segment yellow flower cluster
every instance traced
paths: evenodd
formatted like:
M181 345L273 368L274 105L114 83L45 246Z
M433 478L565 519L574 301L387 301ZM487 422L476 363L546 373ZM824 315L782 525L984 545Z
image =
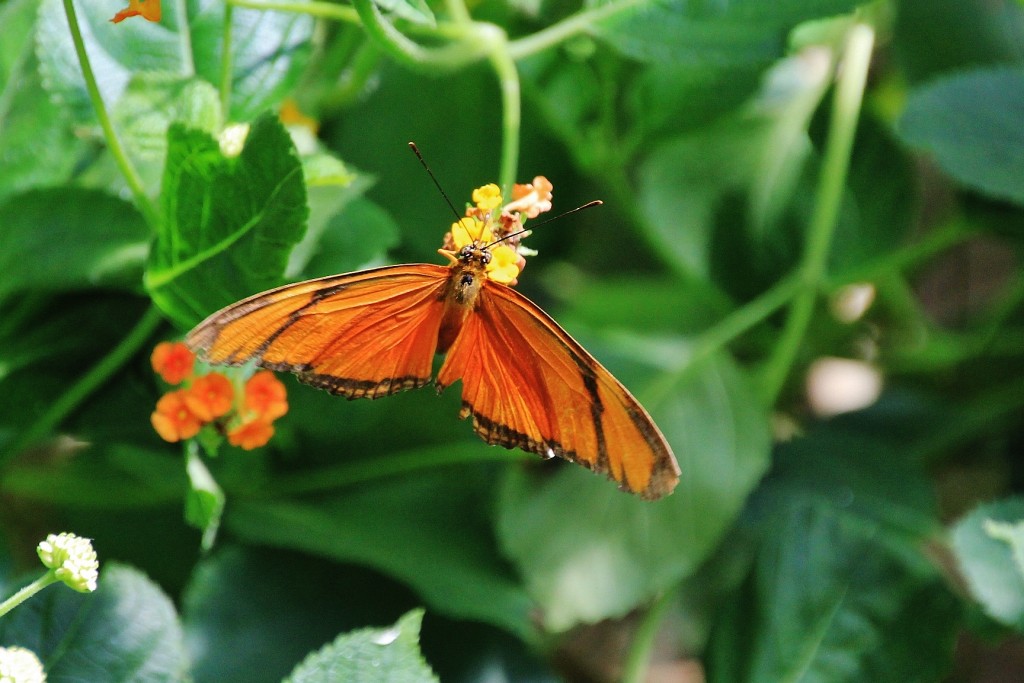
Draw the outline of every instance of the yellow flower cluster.
M456 251L473 244L490 249L491 258L486 271L487 277L493 281L507 285L515 285L519 274L525 265L525 249L520 249L520 240L529 233L523 228L523 218L533 218L551 208L552 184L542 176L537 176L532 183L513 185L513 202L503 206L503 198L499 187L492 183L476 188L472 194L473 205L467 208L466 216L453 223L446 239L446 247Z

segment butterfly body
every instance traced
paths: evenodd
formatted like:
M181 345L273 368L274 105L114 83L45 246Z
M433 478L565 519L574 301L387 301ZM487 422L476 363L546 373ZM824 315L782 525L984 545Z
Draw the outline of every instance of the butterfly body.
M457 382L462 382L462 418L472 417L475 432L488 443L530 451L546 458L558 456L607 475L624 489L650 500L669 494L678 482L679 468L666 441L645 410L617 380L538 306L495 277L495 241L475 239L455 249L441 249L449 265L417 264L389 266L291 284L252 296L211 315L188 335L186 342L210 363L240 365L252 361L264 368L295 373L300 381L349 398L376 398L431 383L434 355L446 354L435 381L439 391Z

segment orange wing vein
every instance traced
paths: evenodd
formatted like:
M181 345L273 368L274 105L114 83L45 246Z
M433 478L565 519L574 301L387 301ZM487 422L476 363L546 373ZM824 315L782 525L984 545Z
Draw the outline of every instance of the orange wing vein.
M520 448L548 457L556 455L581 464L618 482L622 488L652 500L670 493L678 482L679 468L666 441L645 410L621 383L538 307L513 289L486 281L475 306L449 352L437 380L439 389L462 379L463 418L472 415L475 432L488 443Z
M429 384L444 304L441 298L450 269L440 265L414 264L378 268L345 275L331 276L280 287L242 300L208 317L187 336L187 343L213 364L242 365L254 359L260 367L295 373L301 381L350 398L382 396Z

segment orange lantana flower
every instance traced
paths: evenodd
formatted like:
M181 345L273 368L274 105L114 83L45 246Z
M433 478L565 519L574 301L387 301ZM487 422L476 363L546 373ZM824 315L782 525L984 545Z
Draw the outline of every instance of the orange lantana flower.
M183 342L161 342L155 347L151 357L151 363L154 370L166 382L173 385L177 385L192 375L195 357L192 351Z
M239 425L228 432L227 437L230 444L246 450L252 450L268 443L274 432L274 427L267 421L258 418Z
M230 380L222 374L216 372L212 372L196 379L184 395L184 399L190 410L204 422L209 422L228 413L233 408L234 388Z
M161 0L129 0L129 6L116 14L110 21L113 23L118 23L129 17L137 16L141 16L145 19L152 22L159 22L161 17Z
M256 373L248 381L245 386L245 405L246 409L253 412L261 419L270 422L284 415L288 410L288 406L285 386L276 377L271 371L264 370Z
M163 439L169 442L175 442L195 436L199 431L203 422L191 411L185 401L186 390L177 390L162 396L157 403L155 412L151 413L151 422L154 428Z
M507 211L518 211L525 214L529 218L535 218L541 213L548 211L552 208L552 194L553 186L545 176L536 176L532 183L522 184L514 184L512 192L513 201L503 208Z

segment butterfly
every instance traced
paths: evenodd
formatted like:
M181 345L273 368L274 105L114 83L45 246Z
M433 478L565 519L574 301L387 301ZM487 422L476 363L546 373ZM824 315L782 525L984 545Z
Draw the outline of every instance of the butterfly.
M617 482L621 488L651 501L672 492L681 473L670 447L648 413L619 381L539 307L512 288L529 252L519 243L528 233L522 222L550 208L551 184L541 175L531 183L513 186L513 201L503 206L499 187L487 184L473 192L474 203L453 226L439 251L449 264L413 264L386 266L287 285L251 296L214 313L189 333L185 342L211 364L241 365L251 362L266 369L295 373L300 381L352 399L381 397L430 383L435 354L446 354L435 381L439 392L458 381L462 383L461 419L472 416L474 430L485 442L509 448L518 447L546 458L557 456L582 465Z

